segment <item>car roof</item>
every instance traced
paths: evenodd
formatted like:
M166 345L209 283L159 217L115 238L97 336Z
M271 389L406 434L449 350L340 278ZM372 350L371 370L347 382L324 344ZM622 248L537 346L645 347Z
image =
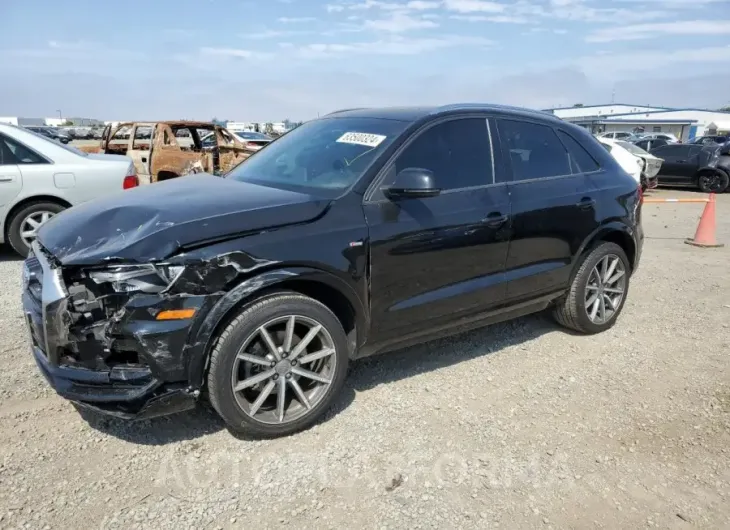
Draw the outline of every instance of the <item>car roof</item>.
M465 113L477 111L482 112L492 112L506 115L544 119L564 123L568 123L550 113L531 109L495 104L469 103L459 103L441 106L412 106L344 109L327 114L324 118L350 117L355 118L376 118L410 122L446 115Z

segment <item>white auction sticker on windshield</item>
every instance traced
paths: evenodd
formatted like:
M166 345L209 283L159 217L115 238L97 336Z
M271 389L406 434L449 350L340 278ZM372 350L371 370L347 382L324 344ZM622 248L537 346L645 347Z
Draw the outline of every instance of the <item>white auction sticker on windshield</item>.
M387 137L383 135L354 132L347 132L340 137L336 142L362 145L373 148L381 144Z

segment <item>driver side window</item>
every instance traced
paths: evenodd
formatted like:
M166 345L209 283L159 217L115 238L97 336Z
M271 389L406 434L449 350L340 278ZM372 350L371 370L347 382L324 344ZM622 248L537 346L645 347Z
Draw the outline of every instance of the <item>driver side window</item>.
M2 164L15 164L19 165L40 164L45 164L49 163L48 161L24 145L17 141L8 137L0 135L0 141L3 145L0 148L0 152L2 152Z
M486 118L463 118L437 124L419 135L398 157L389 169L383 185L387 186L394 181L396 174L407 168L423 168L432 172L437 186L445 191L486 185L494 183L492 155Z

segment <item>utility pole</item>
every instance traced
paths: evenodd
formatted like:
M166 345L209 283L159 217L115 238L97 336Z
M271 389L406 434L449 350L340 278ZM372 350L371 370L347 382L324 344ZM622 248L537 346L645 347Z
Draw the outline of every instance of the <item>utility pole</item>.
M60 110L55 111L58 112L59 116L59 119L62 119L62 111Z

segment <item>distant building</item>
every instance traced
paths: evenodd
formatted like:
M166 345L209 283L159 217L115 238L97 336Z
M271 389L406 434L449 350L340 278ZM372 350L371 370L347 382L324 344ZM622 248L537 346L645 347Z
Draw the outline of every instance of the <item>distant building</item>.
M665 132L674 134L684 142L703 135L727 132L730 127L730 112L716 111L704 109L655 107L625 104L605 104L574 107L544 109L565 120L582 126L594 133L605 132Z

